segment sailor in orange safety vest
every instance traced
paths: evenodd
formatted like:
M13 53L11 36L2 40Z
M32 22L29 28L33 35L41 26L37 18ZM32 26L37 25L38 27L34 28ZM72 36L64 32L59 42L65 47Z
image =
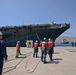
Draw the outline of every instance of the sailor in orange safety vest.
M47 52L49 55L50 60L52 61L52 59L53 49L54 43L49 37L47 47Z
M36 57L37 59L38 55L38 41L36 40L34 44L34 50L33 57Z
M46 38L44 38L41 44L41 61L45 64L46 63L46 59L47 49L47 45Z
M17 41L16 48L16 58L20 57L18 56L21 55L20 48L20 41Z

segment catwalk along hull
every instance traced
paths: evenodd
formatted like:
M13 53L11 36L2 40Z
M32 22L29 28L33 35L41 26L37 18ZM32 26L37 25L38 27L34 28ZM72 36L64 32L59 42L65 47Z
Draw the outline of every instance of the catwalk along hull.
M37 24L35 25L28 25L16 26L12 26L0 27L0 31L4 32L3 33L3 36L7 46L15 46L17 41L20 40L21 44L21 46L25 46L26 44L26 40L31 40L35 41L36 40L40 41L41 40L45 37L48 39L49 38L51 38L54 42L58 36L59 36L65 31L69 28L70 28L70 24Z

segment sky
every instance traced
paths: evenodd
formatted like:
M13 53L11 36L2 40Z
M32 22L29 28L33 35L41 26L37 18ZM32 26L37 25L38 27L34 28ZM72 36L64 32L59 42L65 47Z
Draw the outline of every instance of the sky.
M38 24L45 24L52 23L52 21L55 21L57 23L70 23L70 28L61 35L65 35L72 36L76 37L76 32L75 34L76 30L76 24L75 26L76 22L76 0L0 0L0 26L8 26L6 25L11 26L9 25L14 26L22 25L25 24L23 25Z

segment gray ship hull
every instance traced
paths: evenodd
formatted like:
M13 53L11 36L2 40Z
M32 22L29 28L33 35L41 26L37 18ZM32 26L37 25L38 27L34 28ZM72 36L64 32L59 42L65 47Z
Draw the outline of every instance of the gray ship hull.
M17 41L20 40L21 44L21 46L26 46L26 40L34 40L32 41L39 40L37 41L43 40L44 37L48 38L46 39L51 38L54 42L58 36L59 36L65 31L69 28L70 28L70 24L37 24L35 25L30 25L26 26L28 25L16 26L12 26L4 27L0 27L0 31L4 32L3 33L3 36L7 46L15 46Z

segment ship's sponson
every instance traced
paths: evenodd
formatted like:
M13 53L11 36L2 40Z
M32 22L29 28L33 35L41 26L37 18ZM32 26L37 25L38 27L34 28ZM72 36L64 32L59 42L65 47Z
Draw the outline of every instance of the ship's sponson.
M59 28L66 27L70 27L70 24L66 23L64 24L35 24L25 25L13 26L6 26L0 27L0 30L9 29L16 29L20 28L31 29L39 29L52 28Z

